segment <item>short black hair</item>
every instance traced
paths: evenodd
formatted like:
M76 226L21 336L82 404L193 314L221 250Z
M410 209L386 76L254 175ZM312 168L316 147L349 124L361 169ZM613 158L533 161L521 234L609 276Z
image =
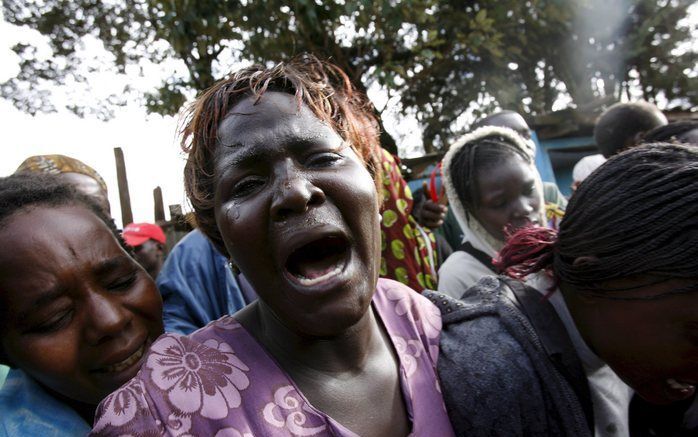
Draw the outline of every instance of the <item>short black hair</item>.
M642 135L646 132L659 126L667 124L666 118L656 106L648 102L638 101L639 102L619 103L613 105L601 114L596 123L594 130L594 139L599 150L607 159L621 151L637 144Z
M517 115L523 118L521 114L515 111L511 110L501 110L501 111L487 115L479 119L471 126L471 130L473 130L480 127L493 125L490 122L493 118L504 115ZM506 127L513 128L510 126L503 126Z
M0 178L0 229L6 225L9 218L18 212L41 206L55 207L66 206L82 206L94 213L98 218L108 226L124 250L132 256L132 249L125 242L111 217L92 199L55 175L34 173L21 173Z
M643 143L670 142L683 143L687 142L682 139L682 136L691 131L698 129L698 120L683 120L670 123L653 129L645 134L642 140Z

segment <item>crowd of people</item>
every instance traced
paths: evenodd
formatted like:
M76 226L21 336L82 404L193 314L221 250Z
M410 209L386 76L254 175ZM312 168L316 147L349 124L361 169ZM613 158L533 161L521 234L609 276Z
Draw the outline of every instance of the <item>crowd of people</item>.
M686 436L698 433L698 122L669 122L659 109L646 102L616 103L599 116L593 136L600 152L575 165L572 197L566 199L555 184L543 181L534 163L537 146L522 115L505 110L476 121L469 132L451 144L440 165L443 192L413 194L400 172L399 159L380 147L378 125L370 103L340 68L308 54L271 67L256 65L240 69L201 93L183 115L182 146L187 155L185 187L197 226L165 255L166 235L155 223L132 223L119 230L111 217L105 182L90 166L62 154L30 157L12 175L0 178L0 362L10 368L0 385L0 436L379 436Z

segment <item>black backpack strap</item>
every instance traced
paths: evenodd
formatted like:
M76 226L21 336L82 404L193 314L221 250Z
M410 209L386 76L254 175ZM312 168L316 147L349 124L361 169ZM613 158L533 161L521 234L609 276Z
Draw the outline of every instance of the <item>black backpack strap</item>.
M457 250L466 252L472 256L491 270L498 273L498 269L494 266L492 257L488 255L484 252L472 246L470 242L467 241L463 243Z
M587 378L578 355L564 325L553 307L540 292L519 281L499 276L501 280L509 286L515 298L514 304L524 313L536 332L547 354L554 365L570 384L579 399L588 423L593 433L594 425L594 420L592 400Z

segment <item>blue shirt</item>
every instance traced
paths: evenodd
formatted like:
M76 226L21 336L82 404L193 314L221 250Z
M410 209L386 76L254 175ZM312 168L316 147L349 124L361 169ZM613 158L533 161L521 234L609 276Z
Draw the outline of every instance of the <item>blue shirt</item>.
M245 306L253 298L245 296L228 265L228 261L198 229L191 232L176 244L168 256L157 278L156 282L163 299L163 317L166 332L188 334L223 316L232 314Z
M0 437L30 436L51 437L86 436L92 427L69 406L58 400L45 391L40 385L22 371L17 369L11 369L0 391Z

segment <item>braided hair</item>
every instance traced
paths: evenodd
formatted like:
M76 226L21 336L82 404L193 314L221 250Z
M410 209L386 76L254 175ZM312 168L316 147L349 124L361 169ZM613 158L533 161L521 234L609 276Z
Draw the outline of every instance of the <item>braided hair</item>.
M95 214L101 221L105 223L117 239L120 245L129 255L133 255L132 248L126 244L113 220L95 201L55 175L35 173L19 173L9 176L0 178L0 229L7 225L9 218L18 213L40 206L56 207L67 206L82 206Z
M610 159L581 184L568 206L558 232L548 229L536 228L522 229L514 234L499 255L495 264L511 276L521 278L541 270L547 270L558 280L603 297L614 298L613 292L622 290L608 287L606 281L643 274L649 274L663 278L698 278L698 146L658 143L633 148Z

